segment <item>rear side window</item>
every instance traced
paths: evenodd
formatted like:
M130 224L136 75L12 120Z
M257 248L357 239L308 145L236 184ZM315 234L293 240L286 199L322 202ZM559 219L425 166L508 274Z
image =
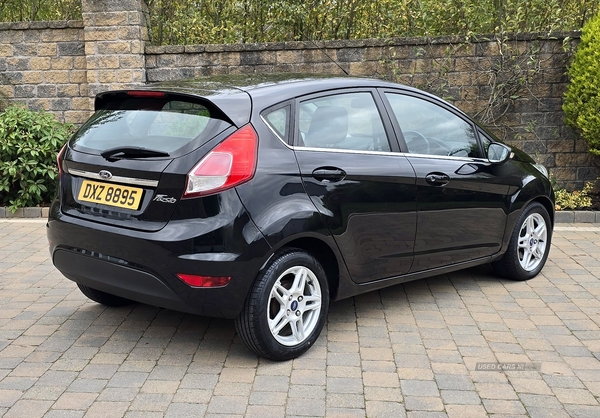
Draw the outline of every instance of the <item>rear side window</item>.
M288 129L290 106L286 106L273 110L268 110L263 114L263 118L267 123L277 134L284 142L288 142Z
M209 103L196 102L177 98L141 98L121 95L107 102L80 128L71 141L71 147L79 151L93 153L101 153L106 150L118 147L138 147L167 153L171 156L184 153L205 143L231 125L222 117L220 112Z

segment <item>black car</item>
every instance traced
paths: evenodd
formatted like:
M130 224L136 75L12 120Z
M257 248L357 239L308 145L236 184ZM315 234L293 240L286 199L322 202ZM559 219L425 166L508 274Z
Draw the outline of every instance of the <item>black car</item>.
M109 91L96 96L94 114L59 152L60 190L50 210L47 231L54 265L92 300L110 306L136 301L189 313L234 319L239 336L254 353L279 361L299 356L315 342L324 324L330 302L400 283L490 262L503 277L522 281L536 276L544 266L550 249L554 215L554 196L546 169L520 150L502 144L455 107L427 93L401 85L368 79L289 75L256 75L164 83L127 91Z

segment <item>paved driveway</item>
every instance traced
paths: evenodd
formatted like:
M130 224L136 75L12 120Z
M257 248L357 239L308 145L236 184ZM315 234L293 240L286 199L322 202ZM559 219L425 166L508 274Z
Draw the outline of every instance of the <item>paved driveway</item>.
M0 221L0 415L7 417L185 417L202 416L291 417L295 416L360 417L479 417L483 416L600 417L600 224L559 224L548 264L540 276L526 283L498 280L484 267L388 288L333 304L326 328L316 346L300 359L281 363L260 360L248 352L236 336L232 321L210 319L142 305L107 309L86 299L73 284L55 271L49 259L43 221Z

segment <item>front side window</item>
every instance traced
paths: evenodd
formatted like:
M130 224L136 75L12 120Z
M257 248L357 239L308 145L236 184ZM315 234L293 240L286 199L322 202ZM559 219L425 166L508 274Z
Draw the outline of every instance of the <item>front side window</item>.
M478 130L480 139L483 147L484 155L486 155L487 157L489 147L492 142L493 144L493 142L482 130Z
M459 157L480 157L478 144L473 126L453 113L431 102L418 98L406 95L388 92L386 94L404 137L409 153L432 155L439 155Z
M390 151L390 147L378 109L372 95L366 92L339 94L307 100L299 103L299 131L296 146L315 148L338 149L359 151L363 150L372 151Z

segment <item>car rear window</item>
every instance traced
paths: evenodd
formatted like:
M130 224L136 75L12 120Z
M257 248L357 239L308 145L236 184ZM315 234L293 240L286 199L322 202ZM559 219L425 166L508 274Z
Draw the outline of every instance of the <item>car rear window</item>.
M91 153L101 153L106 150L118 147L138 147L166 153L172 156L183 154L205 143L231 125L222 115L220 111L208 102L194 101L169 96L160 98L117 96L115 99L103 102L101 106L73 137L70 144L74 150Z

